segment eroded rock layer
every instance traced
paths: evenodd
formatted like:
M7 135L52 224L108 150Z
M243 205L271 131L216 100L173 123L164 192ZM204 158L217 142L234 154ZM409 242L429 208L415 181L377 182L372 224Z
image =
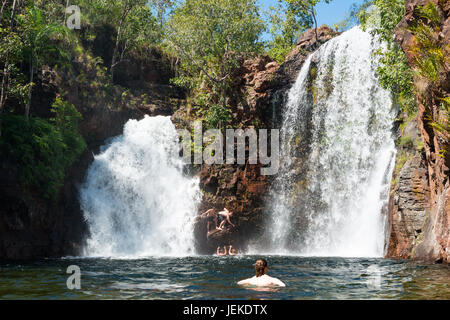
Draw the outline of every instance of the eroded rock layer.
M387 256L393 258L411 258L431 262L450 262L450 209L449 155L442 150L448 150L449 141L431 125L431 120L443 119L445 115L440 107L443 98L450 96L450 66L449 61L444 59L443 65L439 72L438 79L435 83L430 83L419 78L415 79L418 104L417 129L423 143L423 148L413 158L406 162L398 178L400 187L392 190L389 216L390 220L390 232ZM440 24L433 35L441 48L449 48L450 42L450 2L437 0L406 0L406 6L405 17L397 27L396 36L405 53L411 67L415 68L414 46L418 45L410 27L419 19L415 13L418 7L432 2L439 11Z

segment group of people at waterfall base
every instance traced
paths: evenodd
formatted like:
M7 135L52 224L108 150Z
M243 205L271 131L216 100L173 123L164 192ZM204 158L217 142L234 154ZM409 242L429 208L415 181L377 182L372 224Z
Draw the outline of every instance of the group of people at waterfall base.
M284 287L286 286L282 281L267 274L268 270L268 262L264 259L258 259L255 264L255 269L256 275L251 278L239 281L237 285L248 286L264 287L275 286ZM201 215L209 219L207 226L207 235L224 230L227 221L232 227L236 226L230 221L233 213L226 208L222 211L218 212L213 207ZM219 246L216 253L218 256L237 255L238 251L229 244L227 254L227 246L223 246L223 252Z
M230 218L232 217L233 213L226 208L225 207L223 211L217 212L216 209L212 208L203 213L202 212L202 217L208 218L207 229L207 236L208 236L216 232L224 230L227 222L232 227L236 226L232 223ZM232 247L231 243L229 246L224 245L223 249L219 246L217 249L216 254L219 256L233 255L237 255L238 251Z

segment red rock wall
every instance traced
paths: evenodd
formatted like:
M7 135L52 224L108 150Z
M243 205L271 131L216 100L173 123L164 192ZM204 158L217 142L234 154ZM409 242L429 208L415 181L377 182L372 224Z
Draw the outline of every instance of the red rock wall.
M400 205L391 205L389 216L391 233L389 242L387 256L394 258L410 258L432 262L450 262L450 208L449 155L441 156L442 150L448 147L449 141L431 127L428 119L430 115L435 119L444 116L439 107L441 98L450 96L450 63L446 61L439 75L438 83L430 84L416 77L415 82L418 93L419 108L417 122L424 145L424 161L421 165L421 170L426 172L429 192L427 198L427 204L422 207L429 207L420 236L416 238L411 233L414 217L409 222L399 218L399 212L405 212L407 207ZM414 68L414 54L411 49L415 42L415 37L408 29L415 21L414 11L416 7L426 5L430 0L406 0L406 6L405 17L397 27L396 36L412 68ZM431 0L439 9L441 18L441 26L436 36L443 48L450 46L450 0ZM414 186L410 185L408 189L413 190Z
M387 251L387 256L405 259L411 258L412 252L423 234L423 229L426 218L430 213L430 206L429 201L430 195L427 171L425 166L425 162L422 158L420 154L416 154L413 158L407 161L400 172L398 178L398 186L391 195L389 206L389 213L390 239Z

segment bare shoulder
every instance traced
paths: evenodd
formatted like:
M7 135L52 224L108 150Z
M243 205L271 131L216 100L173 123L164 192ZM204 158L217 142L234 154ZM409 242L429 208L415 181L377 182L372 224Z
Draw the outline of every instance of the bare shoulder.
M282 281L278 279L273 277L268 276L267 275L268 279L272 285L274 285L282 287L286 287L286 284L282 282Z
M237 283L239 285L250 285L252 284L255 277L251 277L253 278L247 278L249 279L242 280Z
M248 279L242 280L237 283L239 285L246 285L262 287L278 286L282 287L286 287L286 285L280 280L276 278L271 277L267 275L262 275L264 276L258 277L254 276L254 277Z

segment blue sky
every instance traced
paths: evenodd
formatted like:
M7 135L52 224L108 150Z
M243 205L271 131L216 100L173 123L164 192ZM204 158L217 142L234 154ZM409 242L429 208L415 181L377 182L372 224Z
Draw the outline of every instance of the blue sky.
M362 4L364 0L333 0L330 4L320 3L316 6L316 10L318 14L317 18L318 20L318 25L326 24L332 27L336 23L343 21L346 18L350 8L353 3ZM267 9L271 6L275 6L278 2L278 0L259 0L264 9Z

